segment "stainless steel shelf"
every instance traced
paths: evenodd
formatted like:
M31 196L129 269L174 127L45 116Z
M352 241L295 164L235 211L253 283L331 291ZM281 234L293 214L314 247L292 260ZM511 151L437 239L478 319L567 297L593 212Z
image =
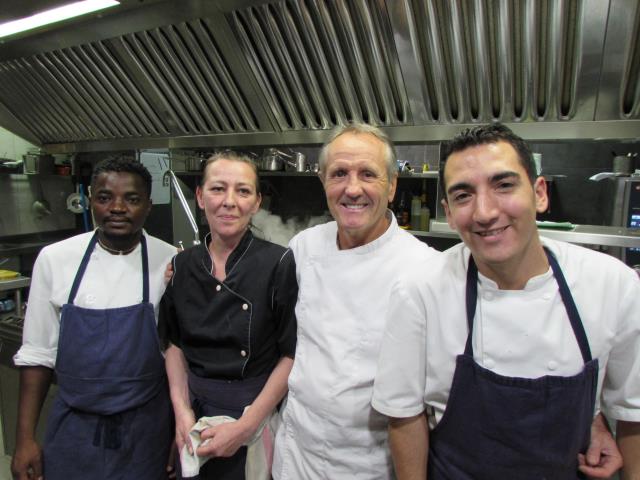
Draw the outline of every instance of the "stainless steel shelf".
M590 225L577 225L571 230L563 230L538 228L540 235L550 238L577 244L610 246L613 247L631 247L640 248L640 229L631 229L619 227L614 227ZM436 219L431 221L430 227L430 231L426 232L420 231L411 231L409 232L419 237L429 237L459 239L459 235L456 231L452 230L444 219Z
M26 287L30 285L30 277L19 276L17 277L5 280L0 280L0 292L13 290Z
M427 172L405 173L400 173L398 178L405 178L426 179L438 179L439 175L439 170L431 170Z

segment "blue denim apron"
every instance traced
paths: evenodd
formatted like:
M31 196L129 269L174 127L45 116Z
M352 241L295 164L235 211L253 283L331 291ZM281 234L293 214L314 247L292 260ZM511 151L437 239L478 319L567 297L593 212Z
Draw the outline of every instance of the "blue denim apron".
M587 337L578 312L562 272L555 258L545 249L585 365L581 373L571 377L547 376L534 379L501 376L474 362L472 343L473 323L477 299L477 266L470 256L466 288L466 306L469 331L464 353L458 356L451 391L443 417L434 430L430 432L428 470L428 479L475 480L562 480L585 478L578 470L578 453L584 453L588 446L594 410L598 373L598 359L592 359Z
M62 307L57 358L55 368L59 389L49 416L44 447L44 475L47 480L102 479L155 480L168 477L165 471L170 446L173 439L173 415L169 398L163 358L158 343L153 305L149 301L149 280L147 251L145 237L141 237L143 292L142 303L125 307L105 309L89 309L76 306L73 302L97 241L97 230L86 250L69 295L68 302Z

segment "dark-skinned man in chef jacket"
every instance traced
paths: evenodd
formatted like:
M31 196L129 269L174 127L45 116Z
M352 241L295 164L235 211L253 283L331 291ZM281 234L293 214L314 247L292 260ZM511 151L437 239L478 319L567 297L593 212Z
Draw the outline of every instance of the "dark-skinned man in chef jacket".
M465 242L448 249L441 257L394 279L372 400L374 408L390 417L389 437L398 480L425 478L463 480L608 478L622 463L613 446L603 448L598 436L605 427L599 409L617 422L617 441L625 464L622 479L640 479L640 282L636 274L618 259L584 248L538 236L535 214L547 210L548 200L545 179L536 175L531 153L525 142L502 125L478 126L461 133L447 146L440 169L447 221Z
M43 248L35 263L25 320L22 346L13 360L20 369L20 393L16 448L12 464L14 479L81 480L89 479L156 480L168 477L167 464L173 437L172 413L162 356L156 334L156 310L165 287L164 268L176 252L175 247L145 233L142 228L151 208L151 176L144 166L132 159L115 157L104 160L94 167L91 185L91 204L96 230L75 236ZM35 429L42 404L55 371L59 389L47 420L47 432L42 450L35 439Z

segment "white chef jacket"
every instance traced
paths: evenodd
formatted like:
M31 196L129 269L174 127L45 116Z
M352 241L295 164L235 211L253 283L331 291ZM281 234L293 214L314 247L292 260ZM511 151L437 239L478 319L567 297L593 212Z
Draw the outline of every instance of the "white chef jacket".
M39 254L34 265L23 331L23 344L14 357L14 363L18 366L41 366L55 368L59 333L61 306L66 303L75 277L86 249L93 235L93 230L44 247ZM113 255L97 244L92 254L74 302L79 307L98 309L122 307L140 303L142 299L142 272L141 245L137 246L134 251L126 255ZM146 238L149 266L149 300L154 306L157 322L157 308L165 287L164 274L167 265L176 253L176 247L143 232Z
M293 238L290 244L296 261L299 294L296 310L298 325L298 340L294 364L289 380L289 392L282 423L276 437L273 475L276 480L330 479L388 479L393 477L391 461L387 443L386 418L373 410L370 404L378 354L394 276L403 269L412 269L416 260L436 256L437 252L399 228L392 214L391 225L381 237L363 246L341 251L337 246L337 224L333 222L307 229Z
M422 274L408 272L396 281L388 314L389 320L382 344L372 403L376 410L390 416L403 418L417 415L426 409L433 414L430 420L432 429L445 411L458 355L463 353L468 331L465 304L466 274L470 250L461 243L448 250L435 261L424 265ZM613 257L574 245L543 238L543 242L557 258L582 319L593 357L599 360L598 397L606 413L614 419L638 422L640 418L640 282L635 272ZM474 360L480 365L501 375L534 378L546 375L573 376L583 369L583 360L553 274L550 268L546 273L530 279L523 290L499 290L495 282L479 273L478 300L473 333Z

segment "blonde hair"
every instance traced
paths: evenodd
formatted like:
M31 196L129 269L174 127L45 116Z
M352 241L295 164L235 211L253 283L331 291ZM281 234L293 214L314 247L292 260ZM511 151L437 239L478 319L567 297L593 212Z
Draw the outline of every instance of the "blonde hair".
M255 176L255 183L256 193L260 195L260 185L257 166L248 155L230 150L226 150L224 151L216 152L208 157L204 162L200 184L201 188L204 184L207 167L219 160L226 160L248 164Z

